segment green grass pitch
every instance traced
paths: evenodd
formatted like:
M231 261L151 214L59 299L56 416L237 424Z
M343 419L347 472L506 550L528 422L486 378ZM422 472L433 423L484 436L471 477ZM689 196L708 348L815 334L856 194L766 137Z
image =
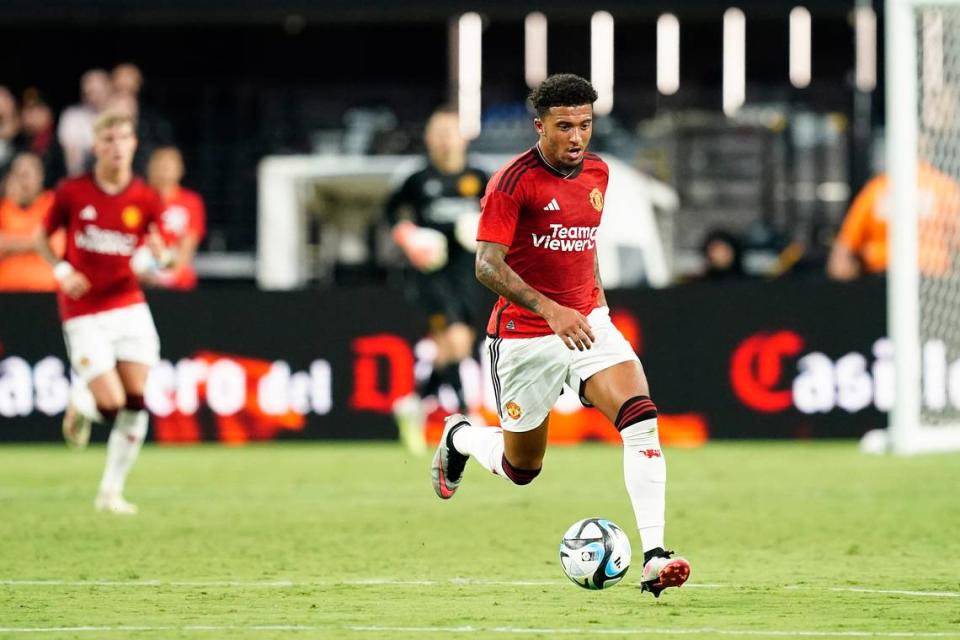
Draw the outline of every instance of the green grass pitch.
M960 637L960 456L948 455L902 459L861 456L850 442L837 443L717 443L698 450L668 450L668 544L692 561L690 584L656 599L639 591L640 562L636 561L622 584L600 593L579 589L562 575L557 556L559 538L570 523L593 514L610 518L630 532L638 558L639 544L622 480L620 449L601 445L550 449L542 475L529 487L515 487L470 464L460 491L449 503L436 499L430 486L428 460L412 458L389 444L279 444L245 447L146 447L129 483L128 496L142 511L130 518L94 513L91 503L105 453L101 446L77 453L55 446L0 446L0 638L299 638L806 637Z

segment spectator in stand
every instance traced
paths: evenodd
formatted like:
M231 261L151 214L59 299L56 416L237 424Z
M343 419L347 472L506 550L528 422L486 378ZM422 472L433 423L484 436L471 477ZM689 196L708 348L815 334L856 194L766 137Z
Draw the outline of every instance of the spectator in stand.
M702 253L705 263L705 270L698 280L704 282L726 282L744 278L745 274L742 263L742 250L741 243L738 238L728 231L719 229L709 231L701 246Z
M120 63L115 66L111 73L111 83L114 92L128 94L138 98L143 84L143 77L139 68L134 63Z
M129 109L124 103L132 103L134 119L136 123L136 134L140 145L134 160L134 168L141 173L145 172L147 161L152 151L160 146L166 146L174 144L172 128L166 119L143 103L141 92L144 82L142 71L133 63L125 62L115 66L111 73L111 79L113 95L111 99L114 103L118 102L122 111Z
M82 102L64 110L60 118L57 131L58 140L63 149L68 176L76 176L90 168L92 162L93 124L95 117L104 109L112 91L110 77L103 69L92 69L83 75L81 81L81 92Z
M20 142L20 121L15 98L8 88L0 85L0 175L6 174L15 156L19 150Z
M11 170L5 181L5 194L0 203L0 291L56 291L56 283L52 268L35 249L36 232L42 227L53 200L53 192L43 190L43 166L39 156L30 152L21 152L14 159ZM60 256L63 252L65 237L64 231L60 230L52 240L55 252Z
M827 265L828 276L834 280L849 281L868 274L880 274L886 272L888 261L888 225L890 205L890 180L888 174L881 174L868 182L856 197L850 207L831 251ZM919 263L921 274L928 276L947 276L954 268L952 254L956 251L958 243L958 213L960 209L960 186L953 179L922 161L918 167L917 194L919 229Z
M29 88L24 93L20 117L21 127L22 149L37 154L42 160L44 166L45 186L52 186L65 175L63 152L56 138L55 121L51 108L44 102L36 88Z
M149 284L176 289L194 289L197 284L197 276L192 262L199 244L205 235L206 221L205 207L202 197L197 193L181 186L184 170L182 155L176 147L167 146L156 149L150 157L147 173L149 183L160 195L165 208L161 216L159 230L166 245L172 249L176 257L170 270L159 272L150 279Z

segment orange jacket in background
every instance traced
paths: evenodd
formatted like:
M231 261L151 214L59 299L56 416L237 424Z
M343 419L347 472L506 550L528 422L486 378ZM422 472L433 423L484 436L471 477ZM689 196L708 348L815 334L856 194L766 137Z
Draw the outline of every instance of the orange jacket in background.
M39 253L32 252L0 257L0 291L54 291L58 288L51 267ZM42 226L53 201L53 191L45 191L25 209L9 199L0 200L0 234L21 239L31 239ZM51 243L55 253L62 256L66 237L62 230L53 236Z
M952 254L960 245L960 185L928 164L921 164L918 169L919 243L919 257L921 273L930 276L944 275L952 269ZM869 181L853 201L836 240L860 257L867 272L874 273L885 272L888 262L888 225L890 206L890 178L885 173Z

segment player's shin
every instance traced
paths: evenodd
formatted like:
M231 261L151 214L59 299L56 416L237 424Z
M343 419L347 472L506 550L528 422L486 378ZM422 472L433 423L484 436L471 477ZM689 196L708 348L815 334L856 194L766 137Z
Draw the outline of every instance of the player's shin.
M117 412L107 444L107 460L100 486L100 495L117 496L122 495L127 477L138 456L148 429L148 414L144 407L142 396L128 396L126 406Z
M492 473L501 477L508 478L503 470L502 462L504 453L504 443L502 429L489 427L477 426L468 424L455 431L452 438L454 447L458 452L473 457L479 464Z
M660 446L656 407L648 396L637 396L624 403L615 422L623 440L624 454L624 475L626 487L633 507L644 551L664 546L666 462Z

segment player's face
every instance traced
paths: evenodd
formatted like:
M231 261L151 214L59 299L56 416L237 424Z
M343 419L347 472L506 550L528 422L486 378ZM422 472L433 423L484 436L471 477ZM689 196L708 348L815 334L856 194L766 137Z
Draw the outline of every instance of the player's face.
M179 184L183 174L183 168L182 161L179 154L173 151L158 151L151 157L147 171L149 183L155 187L161 187Z
M94 154L98 164L102 165L109 170L119 170L128 169L132 166L132 162L137 142L131 123L119 123L102 129L96 135L94 145Z
M462 164L466 153L467 143L460 131L459 118L453 113L438 113L431 117L426 129L424 138L428 153L434 164L442 168L451 164L455 165Z
M593 112L591 104L572 107L551 107L545 116L535 119L535 125L540 136L540 148L547 161L552 164L572 169L581 164L592 135Z

